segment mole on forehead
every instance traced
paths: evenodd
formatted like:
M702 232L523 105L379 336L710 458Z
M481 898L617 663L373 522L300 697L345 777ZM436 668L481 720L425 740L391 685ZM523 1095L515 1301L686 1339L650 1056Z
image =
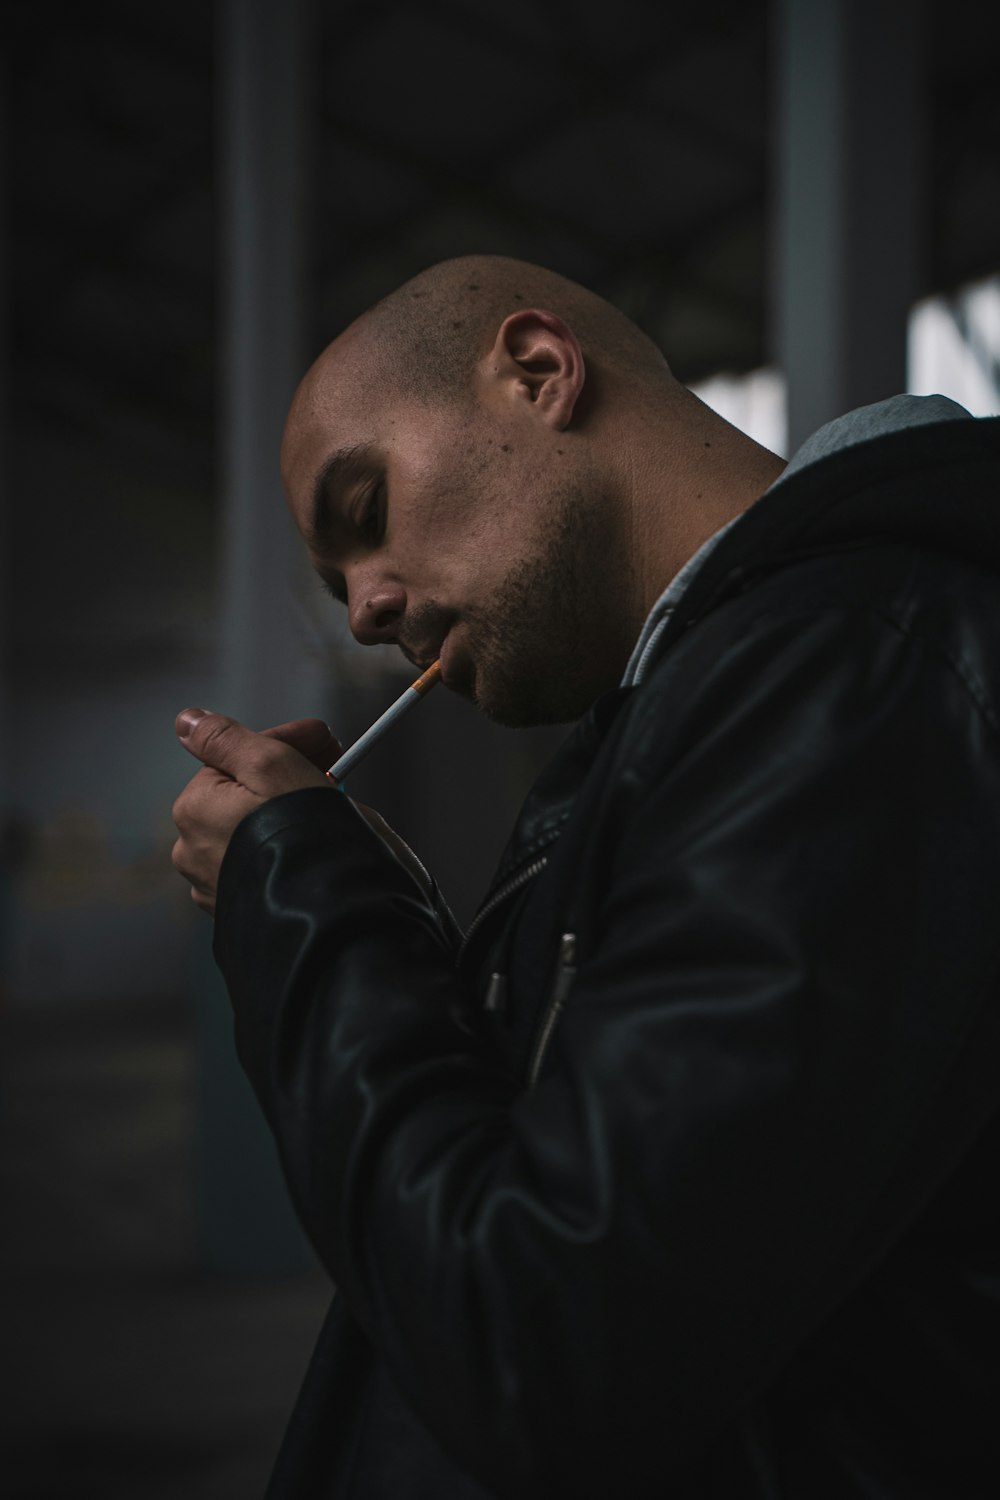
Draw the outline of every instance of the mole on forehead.
M375 464L375 453L371 444L361 444L337 450L326 459L319 470L313 484L311 500L309 524L311 542L315 546L321 547L330 540L338 521L336 506L339 494L349 483L370 474Z

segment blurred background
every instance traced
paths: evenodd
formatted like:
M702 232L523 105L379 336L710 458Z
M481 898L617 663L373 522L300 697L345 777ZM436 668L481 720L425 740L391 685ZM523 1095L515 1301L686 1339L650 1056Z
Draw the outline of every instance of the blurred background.
M616 4L483 0L192 0L8 3L0 14L0 330L0 787L0 1243L3 1496L242 1497L261 1493L330 1292L289 1211L272 1150L232 1055L229 1005L210 961L210 930L170 865L171 803L195 768L172 736L175 711L197 702L259 725L319 714L349 743L413 675L393 651L360 650L297 553L279 490L276 448L296 379L328 340L372 301L436 259L469 252L502 252L545 263L614 300L660 343L677 374L729 419L784 455L827 418L900 391L948 393L978 415L1000 414L1000 7L971 0L616 0ZM381 809L433 868L461 920L472 914L526 787L565 731L501 731L439 690L357 772L351 790Z

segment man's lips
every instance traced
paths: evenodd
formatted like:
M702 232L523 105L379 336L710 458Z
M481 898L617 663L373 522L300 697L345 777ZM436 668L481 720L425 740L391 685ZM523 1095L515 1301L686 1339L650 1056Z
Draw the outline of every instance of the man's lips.
M442 680L446 686L453 686L458 670L451 628L448 630L438 645L417 651L406 648L401 648L411 663L421 671L425 671L436 661L440 661Z
M444 679L445 673L444 655L451 628L450 626L439 638L436 642L417 648L410 647L400 642L400 648L411 664L425 672L435 661L442 660L442 675Z
M409 663L420 671L425 671L439 658L440 650L433 647L413 647L401 641L397 641L398 648Z
M437 646L421 653L419 659L419 664L424 671L436 661L440 661L442 681L448 686L449 674L449 661L451 653L451 631L448 630Z
M468 643L463 619L455 612L438 607L431 611L418 608L407 625L412 628L412 635L407 633L397 641L400 648L409 661L423 672L436 661L440 660L442 679L447 687L465 695L474 677L473 664L467 652Z
M409 662L421 672L426 671L434 662L439 660L441 655L441 647L422 649L418 651L400 645L400 649Z
M452 656L452 633L449 629L438 651L438 658L441 663L441 677L446 687L452 686L449 679Z

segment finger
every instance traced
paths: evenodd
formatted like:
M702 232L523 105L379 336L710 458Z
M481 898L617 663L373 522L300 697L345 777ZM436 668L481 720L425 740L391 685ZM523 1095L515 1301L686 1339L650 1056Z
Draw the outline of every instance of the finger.
M190 900L200 909L210 915L214 915L215 903L215 890L204 887L191 877L187 852L183 848L179 839L172 853L172 861L179 874L188 883Z
M192 886L190 891L191 899L201 912L211 918L214 918L215 912L215 900L214 895L209 896L199 891L196 887Z
M174 867L183 880L202 895L214 896L215 879L220 861L218 857L212 858L213 851L197 838L186 837L182 834L175 842L171 852L171 860Z
M307 786L324 784L324 779L313 765L293 747L273 737L254 732L232 718L198 709L186 709L177 716L174 729L185 748L204 764L224 774L258 796L267 798Z
M320 770L326 771L339 757L342 752L342 745L324 722L314 717L289 722L266 729L261 733L291 745Z
M176 798L171 811L172 818L179 831L183 831L194 824L201 815L207 797L217 787L228 784L228 778L211 768L203 766L194 775Z
M210 768L201 768L174 805L174 818L179 834L171 849L171 859L175 868L191 889L192 900L203 910L214 912L216 890L220 868L233 831L246 814L260 805L260 799L238 782Z

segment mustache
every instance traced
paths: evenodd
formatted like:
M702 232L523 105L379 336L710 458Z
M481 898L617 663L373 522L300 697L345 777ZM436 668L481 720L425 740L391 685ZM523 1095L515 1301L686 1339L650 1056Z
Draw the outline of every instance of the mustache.
M441 644L455 620L455 613L435 601L431 600L419 606L405 616L402 626L397 633L397 645L407 660L417 667L426 667L439 653Z

